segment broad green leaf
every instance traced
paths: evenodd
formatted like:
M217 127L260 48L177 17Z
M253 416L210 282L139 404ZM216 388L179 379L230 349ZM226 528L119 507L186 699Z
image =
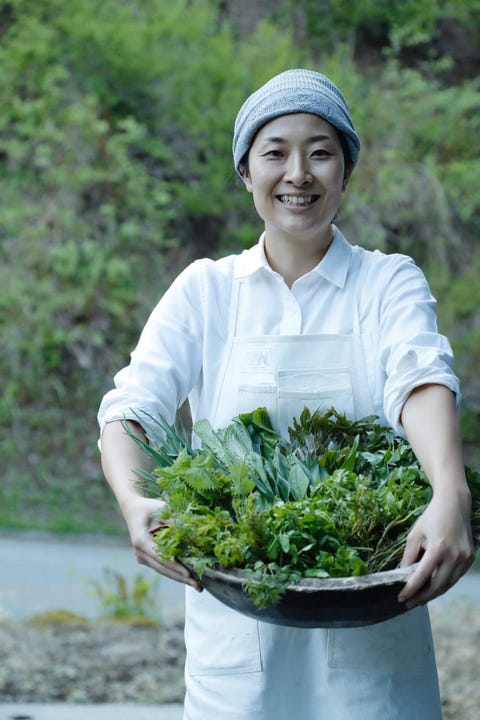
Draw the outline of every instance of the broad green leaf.
M310 484L310 480L302 467L297 463L291 467L289 473L288 480L290 487L291 496L296 500L301 500L305 498Z

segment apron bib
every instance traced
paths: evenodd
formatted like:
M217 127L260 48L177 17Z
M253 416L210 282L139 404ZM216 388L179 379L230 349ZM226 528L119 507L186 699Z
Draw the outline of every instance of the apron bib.
M358 720L441 720L438 686L428 614L425 608L418 608L386 622L371 626L347 629L299 629L260 623L228 608L205 592L199 594L187 587L185 637L187 647L185 720ZM358 297L366 268L364 263L357 276L355 301L352 310L352 334L334 334L279 336L237 336L237 312L244 281L234 277L229 317L229 334L217 385L210 422L217 428L225 426L239 413L266 406L276 431L288 438L288 424L307 406L311 411L335 408L354 420L374 413L371 390L373 357L368 338L361 335L358 311Z

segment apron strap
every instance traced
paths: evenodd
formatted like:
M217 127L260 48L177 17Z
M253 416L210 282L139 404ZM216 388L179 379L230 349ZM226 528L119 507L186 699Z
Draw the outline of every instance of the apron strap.
M228 317L227 338L222 356L222 361L220 367L216 384L214 399L212 405L211 421L214 428L216 427L216 419L218 416L218 409L221 391L224 382L232 351L233 341L235 337L237 326L238 306L240 290L242 282L242 278L237 277L238 255L234 261L232 272L232 283L230 297L230 303Z
M371 340L370 336L361 332L360 319L360 307L362 294L370 264L369 260L371 256L367 253L363 253L355 284L352 337L353 349L356 362L351 365L354 375L353 380L355 384L355 409L356 419L373 414L375 410L372 384L374 380L374 374L368 372L369 366L368 359L371 360L372 350L370 346Z
M228 329L227 333L228 341L235 337L236 333L238 312L237 314L240 289L242 282L242 278L237 277L236 271L237 271L238 258L236 256L234 263L232 281L228 322Z
M362 257L360 267L357 274L357 278L355 284L354 303L353 326L353 335L359 337L360 335L360 308L361 298L366 279L367 274L369 267L369 256L365 253Z

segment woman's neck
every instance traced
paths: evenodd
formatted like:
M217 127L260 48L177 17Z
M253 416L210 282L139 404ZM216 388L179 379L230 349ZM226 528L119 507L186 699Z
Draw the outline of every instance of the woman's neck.
M265 252L268 263L273 270L283 276L286 284L291 287L296 280L310 271L323 259L333 239L333 228L331 225L324 238L317 238L312 241L273 236L266 229L264 245Z

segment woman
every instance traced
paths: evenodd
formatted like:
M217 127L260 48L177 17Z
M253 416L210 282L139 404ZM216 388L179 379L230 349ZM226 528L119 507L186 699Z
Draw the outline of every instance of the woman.
M326 76L306 70L289 70L272 79L246 100L236 119L233 143L234 164L266 228L256 246L238 256L195 262L180 275L152 313L128 367L116 376L114 389L104 397L100 411L103 468L124 515L139 562L186 585L186 720L321 720L367 719L437 720L442 716L427 610L421 606L453 585L473 561L470 521L470 496L464 473L456 407L459 385L452 369L452 354L448 341L437 332L433 300L424 277L410 258L352 247L332 223L358 158L360 143L342 94ZM160 502L137 494L133 469L145 464L144 456L124 432L121 421L126 417L139 437L146 436L136 413L161 414L173 422L175 411L188 395L194 420L207 416L215 427L227 425L234 415L265 404L281 434L305 404L313 409L333 406L354 418L374 414L408 437L433 487L433 499L408 536L402 564L419 563L399 597L412 610L386 623L360 628L332 630L305 630L258 623L220 604L201 589L181 563L160 561L148 532Z

